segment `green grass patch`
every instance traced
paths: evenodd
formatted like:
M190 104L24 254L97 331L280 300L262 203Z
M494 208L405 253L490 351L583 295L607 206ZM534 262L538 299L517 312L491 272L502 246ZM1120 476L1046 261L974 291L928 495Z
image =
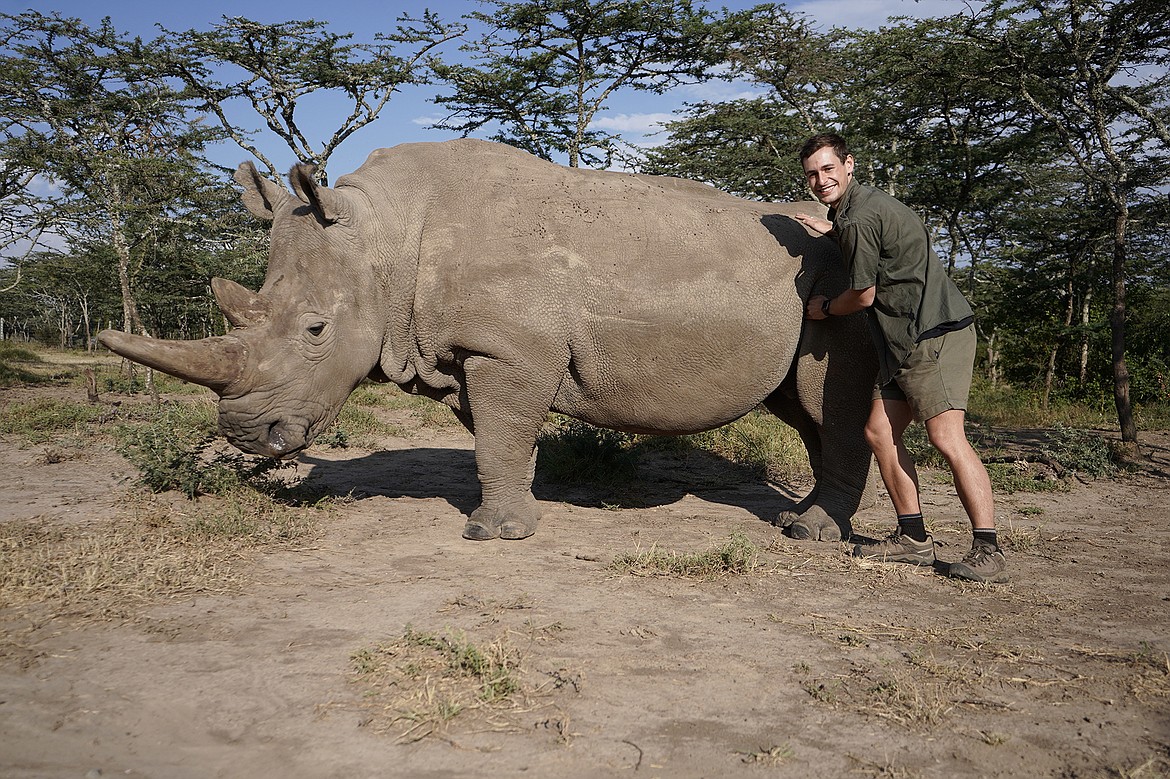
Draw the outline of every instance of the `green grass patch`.
M728 575L739 575L748 573L758 568L761 549L742 533L733 533L727 541L719 547L699 552L677 552L660 549L656 546L649 549L616 556L610 567L616 571L637 576L655 576L697 579L713 579Z
M1051 397L1047 409L1043 405L1041 395L1037 391L1005 385L992 386L985 380L977 377L972 387L968 412L968 417L977 424L1011 428L1040 428L1061 425L1078 428L1091 428L1117 424L1116 414L1110 403L1101 402L1095 405L1077 402L1057 397Z
M44 365L43 359L32 348L7 341L0 341L0 387L8 387L41 382L47 380L46 376L36 370Z
M763 478L782 480L796 474L810 474L811 470L803 443L794 430L767 412L755 411L732 423L710 431L684 436L662 436L638 435L600 428L567 417L553 416L538 440L540 473L553 481L611 487L624 486L636 478L641 454L651 451L704 451L748 469Z
M316 439L316 443L333 448L345 448L349 446L356 446L369 449L378 448L381 437L404 436L408 433L399 426L384 422L366 405L356 401L352 395L342 408L336 420Z
M406 411L424 426L431 427L439 427L462 426L450 408L444 404L424 396L409 394L393 383L381 384L370 382L364 382L352 393L347 404L392 410Z
M682 441L693 448L706 450L737 464L750 468L765 478L781 480L796 474L810 474L811 470L804 444L795 430L768 412L757 410L729 424L713 430L682 437Z
M104 410L99 406L51 398L37 398L30 401L7 404L0 415L0 434L15 435L30 443L43 443L51 441L63 434L80 432L101 418Z

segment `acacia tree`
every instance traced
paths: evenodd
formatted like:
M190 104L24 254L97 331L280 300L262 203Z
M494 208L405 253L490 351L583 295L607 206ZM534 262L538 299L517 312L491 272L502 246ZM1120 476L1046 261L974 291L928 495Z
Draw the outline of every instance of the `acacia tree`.
M796 153L804 139L835 124L830 99L840 78L838 43L843 32L819 33L809 18L775 4L764 4L740 12L730 13L717 20L714 52L723 58L718 76L730 80L746 80L766 91L757 98L689 104L677 113L682 117L667 124L668 142L647 151L642 171L698 179L742 196L770 200L800 200L809 197Z
M420 19L401 17L395 34L376 34L372 44L352 43L353 35L328 32L326 23L313 20L264 24L242 17L224 17L222 22L205 31L168 32L175 42L169 69L184 81L190 94L200 101L200 108L215 116L233 141L260 161L274 178L280 174L253 138L254 134L229 118L229 105L236 100L248 103L269 130L281 138L299 161L317 165L316 178L327 184L327 163L338 146L358 130L374 121L398 89L425 80L420 64L440 44L464 32L462 25L449 25L427 10ZM325 91L344 94L350 102L350 110L326 139L315 144L300 121L307 112L318 118L320 113L306 107L306 99ZM394 50L403 45L415 47L409 54L400 57Z
M1003 84L1015 90L1036 119L1057 135L1063 153L1098 191L1112 219L1112 308L1110 320L1113 393L1123 442L1137 443L1137 429L1133 414L1126 351L1126 290L1132 207L1170 184L1170 173L1162 162L1170 148L1170 33L1170 6L1159 0L995 0L971 34L1001 65L991 74Z
M668 175L701 181L741 197L770 201L807 200L809 195L797 157L800 145L807 132L802 120L768 96L754 99L690 104L678 113L681 117L666 124L667 142L646 150L639 167L642 172L658 175Z
M197 203L206 178L200 171L199 153L216 134L189 116L178 93L169 87L157 66L162 57L161 44L122 37L106 18L98 28L90 28L79 20L29 11L17 16L5 15L5 44L2 67L10 77L4 82L2 98L11 118L10 141L5 147L6 163L40 171L62 193L55 212L65 239L78 236L111 246L116 255L125 329L145 332L134 292L134 280L141 258L134 251L163 220L173 216L175 204L185 192L189 203Z
M660 93L674 86L705 80L716 30L707 11L694 9L691 0L530 0L523 2L488 0L495 8L492 13L474 12L466 18L487 27L487 33L460 48L469 56L471 64L432 63L433 72L453 90L434 101L452 113L433 127L469 134L488 128L495 140L515 145L547 160L564 153L570 167L611 165L619 139L594 127L594 120L616 90L624 88Z

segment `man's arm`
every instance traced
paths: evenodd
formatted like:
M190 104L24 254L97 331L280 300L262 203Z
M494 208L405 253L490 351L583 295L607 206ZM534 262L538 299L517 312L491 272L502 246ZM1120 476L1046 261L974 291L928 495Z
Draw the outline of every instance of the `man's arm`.
M812 296L808 301L806 308L806 315L809 319L818 320L826 319L830 316L841 316L851 314L872 306L874 300L876 288L872 286L861 290L849 289L831 299L823 295Z

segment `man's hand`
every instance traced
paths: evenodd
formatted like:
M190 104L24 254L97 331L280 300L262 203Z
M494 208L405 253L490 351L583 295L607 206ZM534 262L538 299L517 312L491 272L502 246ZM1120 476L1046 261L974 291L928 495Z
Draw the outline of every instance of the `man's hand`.
M828 298L823 295L815 295L809 298L806 307L806 317L813 320L821 320L827 318L822 308L824 303Z
M833 230L833 226L831 222L825 219L802 213L797 213L792 218L801 223L813 232L823 235L827 235Z

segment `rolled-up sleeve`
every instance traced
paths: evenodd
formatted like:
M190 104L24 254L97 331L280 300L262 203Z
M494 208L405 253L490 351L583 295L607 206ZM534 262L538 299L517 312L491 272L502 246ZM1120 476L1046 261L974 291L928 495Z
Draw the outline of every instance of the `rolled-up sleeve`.
M875 226L863 223L850 222L838 227L839 244L849 275L851 288L858 290L876 286L878 279L878 267L881 254L881 245L880 236Z

